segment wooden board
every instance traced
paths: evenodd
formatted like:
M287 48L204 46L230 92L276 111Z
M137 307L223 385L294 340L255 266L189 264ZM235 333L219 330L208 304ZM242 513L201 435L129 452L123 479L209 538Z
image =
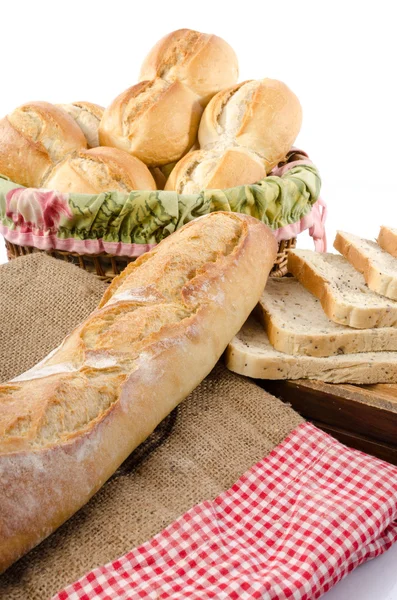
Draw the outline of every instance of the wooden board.
M367 386L362 386L346 384L329 384L321 382L305 380L287 381L272 381L256 380L257 384L288 403L304 417L311 421L344 443L348 445L379 457L397 465L397 384L379 384Z

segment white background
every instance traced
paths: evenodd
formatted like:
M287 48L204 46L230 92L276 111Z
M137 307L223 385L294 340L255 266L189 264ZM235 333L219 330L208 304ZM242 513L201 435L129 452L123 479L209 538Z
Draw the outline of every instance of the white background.
M240 62L240 79L270 77L284 80L300 98L304 115L303 126L296 145L306 150L320 170L323 181L323 197L329 206L328 235L331 245L337 228L375 238L381 224L397 225L397 175L395 166L397 123L397 57L395 3L391 0L369 2L356 0L334 1L285 0L276 2L242 0L238 2L146 1L109 1L25 2L11 1L2 4L1 21L1 72L0 117L30 99L57 102L88 100L105 105L123 90L136 82L141 62L149 49L160 37L172 30L184 27L215 33L223 37L234 47ZM353 598L384 600L397 599L396 549L359 569L328 594L330 600ZM3 245L0 239L0 262L6 261ZM311 246L307 236L301 235L300 245Z

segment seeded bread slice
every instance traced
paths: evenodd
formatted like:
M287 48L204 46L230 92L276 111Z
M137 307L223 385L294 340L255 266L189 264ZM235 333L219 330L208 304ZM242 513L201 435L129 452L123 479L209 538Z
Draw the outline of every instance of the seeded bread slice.
M290 250L288 257L288 269L303 285L307 289L318 298L327 316L334 322L360 329L370 329L376 327L397 327L397 302L386 298L369 289L365 283L364 277L342 256L328 253L319 253L308 250Z
M327 317L322 308L319 300L309 292L293 277L270 278L259 302L259 313L269 340L275 349L287 354L323 357L352 353L388 351L397 351L397 328L386 327L360 330L336 323Z
M334 242L334 246L363 276L369 288L374 291L393 300L397 300L397 259L381 248L375 241L367 240L346 232L338 232Z
M389 228L385 226L382 226L378 237L378 243L383 249L397 259L397 229Z
M242 328L229 345L226 352L226 365L232 371L253 378L274 380L295 379L313 379L333 383L354 383L358 384L397 383L397 352L383 352L352 354L324 358L303 356L299 357L279 352L272 347L261 324L250 317Z

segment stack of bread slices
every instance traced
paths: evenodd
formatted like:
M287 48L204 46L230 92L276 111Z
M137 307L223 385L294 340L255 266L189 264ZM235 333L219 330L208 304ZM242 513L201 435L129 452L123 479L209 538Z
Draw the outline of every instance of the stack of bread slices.
M227 366L233 371L252 377L264 379L317 379L325 382L367 384L382 383L397 383L397 230L382 226L377 242L366 240L348 233L338 232L333 245L341 254L319 253L308 250L295 250L290 252L288 266L293 277L269 279L255 312L230 344L226 353Z

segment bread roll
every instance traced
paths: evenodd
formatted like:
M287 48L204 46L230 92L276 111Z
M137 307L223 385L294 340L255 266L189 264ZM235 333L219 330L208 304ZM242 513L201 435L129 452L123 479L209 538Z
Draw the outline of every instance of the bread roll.
M118 191L127 193L133 190L157 190L156 184L148 168L138 159L121 150L105 147L99 147L89 150L85 150L69 155L54 167L43 180L42 187L67 193L69 192L80 193L97 194L108 191Z
M189 149L194 144L202 111L198 96L188 88L178 81L169 84L159 78L153 81L144 81L128 89L117 97L105 111L99 127L99 138L101 145L117 147L136 156L149 166L160 166L179 160Z
M187 194L199 193L202 189L225 189L240 185L249 184L257 182L266 176L266 172L263 160L254 153L242 147L232 147L222 152L199 150L188 154L178 162L168 178L165 189Z
M21 106L0 121L0 174L7 176L13 181L27 187L38 187L46 171L56 163L64 158L68 153L85 148L87 146L85 137L78 125L65 111L51 104L44 102L32 102Z
M258 301L276 255L277 245L271 230L255 218L231 213L216 212L195 220L161 242L158 246L129 265L107 290L97 310L63 342L61 346L34 368L0 388L0 572L56 529L91 497L127 457L154 429L208 374Z
M180 29L165 36L154 46L145 59L141 69L140 81L161 78L168 82L181 81L201 98L203 105L207 104L211 97L218 92L235 84L238 78L238 61L235 53L231 46L221 38L215 35L201 33L190 29Z
M302 119L302 110L298 99L292 91L282 82L270 79L264 79L257 81L247 81L219 93L210 101L203 114L199 130L199 139L200 147L205 149L224 148L235 144L251 149L264 159L267 173L284 157L293 144L300 130Z
M68 113L76 122L82 131L86 138L88 147L93 148L99 146L98 130L100 121L103 115L104 108L96 104L88 102L76 102L68 104L61 104L57 105Z

